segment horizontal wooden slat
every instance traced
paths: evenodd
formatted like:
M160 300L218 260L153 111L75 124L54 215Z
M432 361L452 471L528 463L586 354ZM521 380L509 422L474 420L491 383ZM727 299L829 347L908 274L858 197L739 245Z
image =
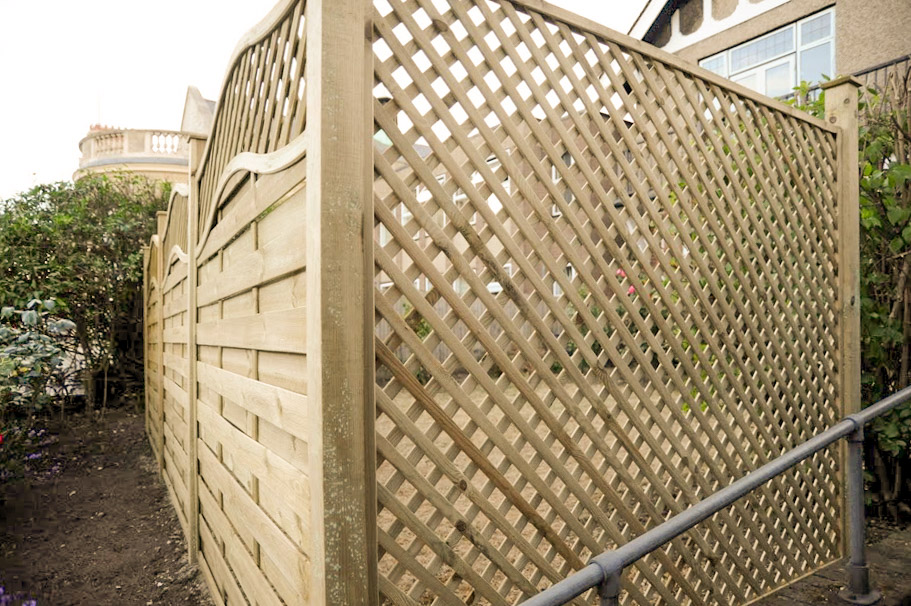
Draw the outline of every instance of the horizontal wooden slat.
M184 510L185 506L184 502L177 496L177 492L175 490L174 483L170 478L170 477L166 472L165 477L165 484L171 504L175 511L182 530L185 536L188 535L189 530L185 512Z
M162 338L164 343L181 344L186 344L188 337L188 329L184 326L174 326L166 328L162 331Z
M163 354L163 360L165 368L169 371L177 373L183 377L187 376L188 358L166 351Z
M207 447L201 444L199 450L201 475L206 478L207 485L222 492L222 508L226 516L234 525L243 524L246 530L252 534L261 550L267 552L280 569L283 579L272 579L277 587L282 587L285 591L280 591L287 602L294 602L294 596L301 596L307 593L308 574L305 555L279 528L221 464Z
M178 298L175 298L165 303L163 307L163 314L166 319L174 317L187 312L188 310L188 305L186 296L185 295Z
M290 310L280 311L197 324L197 343L200 345L241 348L290 353L306 353L306 313L304 307Z
M166 295L178 284L187 277L188 267L186 262L180 261L176 261L170 268L170 270L162 286L162 290Z
M297 242L283 241L265 246L252 252L244 259L238 262L227 271L212 278L199 288L198 304L203 306L239 293L287 274L304 269L306 257L304 247ZM301 222L288 224L298 226Z
M224 456L230 457L236 465L258 477L267 479L285 487L288 508L298 516L305 530L302 535L307 536L309 532L310 498L310 487L307 475L273 453L267 448L231 425L201 400L198 409L198 418L200 423L223 447Z
M306 396L209 365L199 362L197 366L197 374L200 384L227 398L231 399L250 412L270 422L304 442L308 441L308 404Z
M169 397L173 398L177 405L184 409L186 409L189 405L187 392L170 378L166 376L162 378L165 394Z
M258 566L255 559L242 542L231 523L207 489L199 489L201 519L205 520L214 537L222 545L225 562L230 568L248 598L244 603L279 604L281 600ZM200 450L207 448L204 444L200 444Z
M238 604L249 604L239 586L236 578L225 560L221 546L223 542L220 537L216 538L210 527L208 519L204 512L207 506L212 512L212 517L217 516L214 512L216 506L207 490L203 488L200 492L201 510L200 525L199 523L201 544L200 559L205 562L211 573L215 587L209 586L214 596L218 596L218 602L222 595L228 596L224 603L231 605Z

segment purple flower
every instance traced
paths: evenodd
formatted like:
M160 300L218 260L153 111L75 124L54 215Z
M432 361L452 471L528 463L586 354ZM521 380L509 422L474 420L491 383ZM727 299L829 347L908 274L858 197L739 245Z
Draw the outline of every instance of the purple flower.
M31 460L36 460L42 457L42 453L38 452L40 453L33 453L26 456L26 460L33 461Z

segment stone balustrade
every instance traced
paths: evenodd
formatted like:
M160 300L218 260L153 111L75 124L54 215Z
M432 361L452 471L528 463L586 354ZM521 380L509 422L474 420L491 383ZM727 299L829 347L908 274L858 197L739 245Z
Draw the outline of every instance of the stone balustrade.
M187 170L189 154L189 141L187 135L178 131L158 130L123 129L107 127L92 126L88 134L79 143L81 155L78 169L74 175L75 179L90 173L117 171L127 171L140 173L153 178L176 182L183 182L187 180Z

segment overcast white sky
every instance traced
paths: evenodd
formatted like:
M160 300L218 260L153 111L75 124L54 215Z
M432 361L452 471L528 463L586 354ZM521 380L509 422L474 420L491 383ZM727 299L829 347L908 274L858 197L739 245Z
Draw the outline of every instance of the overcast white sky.
M266 14L276 0L158 0L154 3L117 0L0 0L0 199L8 198L39 183L70 179L79 162L78 142L96 122L125 128L178 129L188 84L197 86L206 98L216 99L232 51L240 37ZM558 4L625 33L646 0L554 0Z

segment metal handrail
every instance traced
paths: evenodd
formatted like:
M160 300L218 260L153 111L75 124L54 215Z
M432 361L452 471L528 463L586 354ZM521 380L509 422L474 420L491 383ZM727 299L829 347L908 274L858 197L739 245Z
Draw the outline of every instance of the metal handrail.
M620 547L593 557L586 567L522 603L520 606L559 606L598 586L601 606L614 606L619 603L620 579L623 569L667 543L763 484L840 439L848 436L849 442L846 479L847 493L849 548L850 559L847 567L848 587L840 594L843 599L854 604L873 604L880 598L880 593L871 589L864 550L864 501L862 463L863 428L867 423L905 402L911 400L910 386L858 412L850 415L823 432L793 448L787 452Z

